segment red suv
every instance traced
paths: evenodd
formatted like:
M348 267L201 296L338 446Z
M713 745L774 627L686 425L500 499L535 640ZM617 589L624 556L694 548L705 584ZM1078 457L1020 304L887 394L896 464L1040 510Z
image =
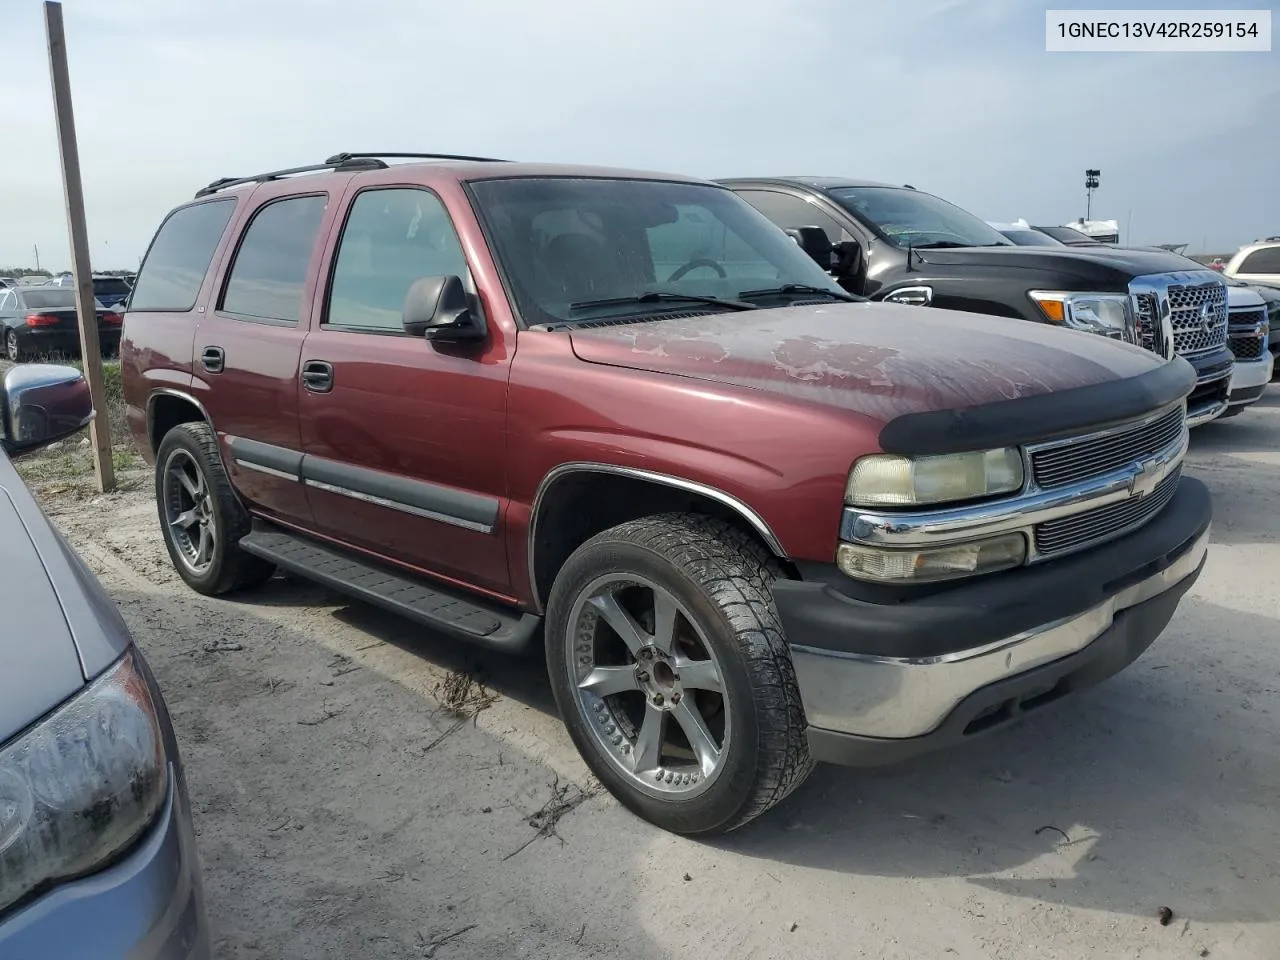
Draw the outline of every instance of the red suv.
M1206 487L1181 475L1192 367L1105 338L991 317L869 303L843 292L794 241L726 187L652 173L451 158L388 165L386 156L341 154L320 165L213 183L163 221L143 264L124 324L123 371L131 430L155 470L159 516L174 566L192 588L211 595L264 583L277 568L311 578L462 640L516 653L545 638L546 670L570 735L595 774L633 811L670 830L693 834L733 830L788 795L818 760L874 765L963 740L1123 669L1159 635L1204 563L1211 509Z

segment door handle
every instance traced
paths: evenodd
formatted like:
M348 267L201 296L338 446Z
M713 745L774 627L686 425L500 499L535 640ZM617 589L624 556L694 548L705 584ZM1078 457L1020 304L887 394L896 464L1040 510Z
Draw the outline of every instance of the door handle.
M206 371L210 373L219 373L223 371L225 366L225 352L221 347L213 346L208 346L203 349L201 357L201 364Z
M312 392L321 393L326 393L331 391L333 387L333 369L331 364L325 361L314 360L303 363L301 377L304 387Z

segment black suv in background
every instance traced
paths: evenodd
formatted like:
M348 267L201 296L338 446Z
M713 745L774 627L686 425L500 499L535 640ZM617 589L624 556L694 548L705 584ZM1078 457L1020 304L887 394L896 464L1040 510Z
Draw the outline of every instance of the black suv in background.
M1170 253L1132 250L1017 246L981 219L944 200L914 188L851 179L806 177L720 180L789 233L850 292L878 300L975 312L1061 325L1137 344L1168 358L1181 354L1195 367L1198 383L1188 402L1188 424L1193 427L1218 417L1226 410L1234 357L1228 347L1227 289L1220 275L1208 269L1188 269L1187 259Z

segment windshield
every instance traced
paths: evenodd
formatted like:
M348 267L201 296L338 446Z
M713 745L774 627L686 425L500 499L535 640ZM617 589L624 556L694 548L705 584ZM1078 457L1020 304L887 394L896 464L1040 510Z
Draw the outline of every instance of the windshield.
M977 217L954 205L931 195L907 188L885 187L843 187L829 190L829 195L880 236L898 247L955 246L959 247L1010 245L1010 241Z
M23 301L28 308L47 309L66 309L75 307L75 288L51 288L29 289L22 292ZM95 299L95 308L103 309L101 302Z
M1096 245L1098 242L1086 234L1069 227L1043 226L1034 228L1061 242L1065 245Z
M756 210L727 189L699 184L623 179L516 178L473 182L468 186L522 318L527 325L684 311L710 312L721 308L712 303L679 303L679 296L732 300L791 284L817 288L843 300L848 297L800 247ZM782 306L803 294L794 291L753 299L753 306Z
M1017 245L1032 246L1062 246L1061 242L1038 230L1003 230L1002 234Z

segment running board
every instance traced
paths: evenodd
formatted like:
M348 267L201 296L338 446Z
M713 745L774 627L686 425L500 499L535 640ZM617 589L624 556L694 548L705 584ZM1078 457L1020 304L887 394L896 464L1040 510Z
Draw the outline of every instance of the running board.
M401 615L420 624L466 641L509 653L520 653L530 646L542 624L542 617L466 595L463 591L447 588L302 536L255 518L252 531L238 543L243 551L266 560L287 571L347 595Z

